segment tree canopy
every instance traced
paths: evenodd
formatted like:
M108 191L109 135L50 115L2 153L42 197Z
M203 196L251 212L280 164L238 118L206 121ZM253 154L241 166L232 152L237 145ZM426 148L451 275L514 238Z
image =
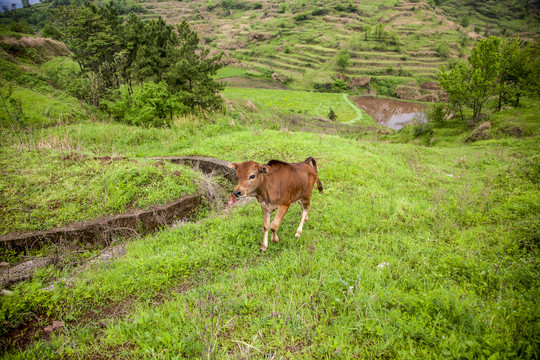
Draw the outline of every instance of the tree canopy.
M449 72L443 67L439 73L439 83L442 89L447 92L449 105L458 111L463 119L463 108L466 107L472 110L472 118L474 122L479 120L485 107L486 102L494 97L498 97L498 111L503 104L512 101L514 106L518 106L520 94L537 86L533 77L535 65L539 62L533 55L531 46L523 44L518 38L510 39L503 39L493 36L486 39L481 39L475 44L467 61L458 62Z
M223 86L211 77L222 66L220 62L221 54L210 56L208 49L200 49L198 34L191 29L185 20L175 28L166 24L162 18L145 22L138 15L131 14L124 19L120 17L113 3L100 7L87 3L83 5L62 6L56 9L53 22L49 28L50 34L65 42L80 67L81 73L87 78L87 100L98 106L103 104L102 100L123 98L117 90L123 85L127 86L129 96L133 95L133 87L150 82L157 84L163 82L171 96L184 105L176 108L192 110L197 108L216 109L221 105L221 99L217 93Z

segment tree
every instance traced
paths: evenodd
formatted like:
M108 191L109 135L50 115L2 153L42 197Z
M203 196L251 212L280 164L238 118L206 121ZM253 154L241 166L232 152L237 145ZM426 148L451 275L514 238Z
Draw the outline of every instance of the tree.
M88 3L83 6L72 5L58 8L55 18L56 26L61 38L73 54L74 58L79 65L82 73L86 75L92 85L90 92L90 101L97 107L104 92L109 88L116 88L120 85L117 71L117 54L120 50L121 43L118 29L120 22L116 8L110 3L102 8Z
M219 62L222 55L209 56L209 49L199 49L199 39L196 33L190 29L187 22L183 21L176 30L161 18L144 22L138 16L131 14L123 21L113 5L110 3L103 7L87 4L80 6L73 5L57 9L53 27L71 51L81 70L88 80L88 91L91 102L98 107L102 97L121 97L117 90L123 84L127 85L129 97L134 94L134 85L142 85L149 82L166 84L168 91L191 110L198 108L214 109L220 106L221 98L216 93L224 87L210 77L223 65ZM156 89L148 86L147 93Z
M171 55L173 60L164 77L170 91L181 94L184 104L193 110L197 108L212 109L218 108L221 104L221 97L218 96L218 92L224 88L224 85L215 81L212 77L223 65L220 61L222 53L210 57L209 49L199 49L198 45L199 41L198 35L195 31L191 30L186 20L177 26L178 38L178 45L173 51Z
M517 38L505 39L501 45L501 67L498 82L498 88L499 96L497 109L500 111L503 104L512 102L514 107L518 107L521 94L534 82L532 76L535 62L532 52L532 47L529 45L525 45Z
M493 36L487 39L482 39L477 42L473 48L471 54L466 63L460 62L448 73L443 67L439 74L439 85L449 94L449 100L451 104L458 107L463 117L462 106L464 105L470 108L474 112L472 117L474 122L478 121L481 115L484 105L489 98L497 94L497 81L500 71L501 56L500 51L501 39Z
M344 49L339 52L339 53L336 60L336 63L338 67L341 71L345 71L349 65L350 63L350 55L348 51Z
M365 38L366 42L368 39L369 34L371 31L372 27L369 25L365 25L363 29L364 30Z

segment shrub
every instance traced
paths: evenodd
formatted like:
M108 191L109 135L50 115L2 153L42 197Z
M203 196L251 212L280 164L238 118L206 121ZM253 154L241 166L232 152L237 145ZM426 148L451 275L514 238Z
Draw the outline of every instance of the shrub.
M327 12L327 10L323 8L315 8L312 12L311 14L314 16L321 16L326 14Z
M427 116L429 121L441 123L441 125L444 121L444 120L446 113L445 104L443 103L436 103L431 105L429 109L427 111Z
M330 108L330 110L328 114L328 118L333 121L335 121L337 118L337 116L332 108Z
M346 70L350 63L350 55L348 51L344 49L340 51L336 60L336 64L340 70L344 71L345 70Z
M252 6L254 10L255 9L262 9L263 5L262 2L254 2Z
M431 131L431 127L429 123L421 120L415 119L414 119L412 123L413 133L414 137L417 138L423 136Z
M152 82L147 82L141 87L133 89L133 93L130 97L128 86L121 87L119 91L119 99L115 101L106 101L104 102L107 109L114 118L119 121L134 125L153 126L169 125L172 121L173 116L187 111L187 107L182 102L180 97L169 92L165 83L163 82L156 83Z
M450 50L449 45L444 42L442 42L437 45L436 50L438 56L443 58L447 58L450 54Z
M303 21L308 20L308 15L305 13L301 13L297 15L294 18L295 21Z
M347 86L344 80L342 79L336 79L332 87L334 91L339 91L337 92L345 91L347 90Z

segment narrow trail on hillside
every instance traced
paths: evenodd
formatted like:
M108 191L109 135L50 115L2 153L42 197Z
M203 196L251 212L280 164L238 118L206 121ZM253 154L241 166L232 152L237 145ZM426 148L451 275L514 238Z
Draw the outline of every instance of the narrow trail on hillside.
M354 110L356 117L348 122L344 122L347 124L353 124L359 122L361 122L364 117L364 114L361 109L358 108L349 98L346 93L342 93L342 96L345 102L351 106Z

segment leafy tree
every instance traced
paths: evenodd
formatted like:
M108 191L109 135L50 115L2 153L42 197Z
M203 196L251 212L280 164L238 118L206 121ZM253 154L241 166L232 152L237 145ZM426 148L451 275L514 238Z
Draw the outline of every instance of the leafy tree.
M490 97L497 94L497 81L500 71L500 49L501 39L493 36L487 39L482 39L477 42L473 48L471 54L466 63L460 62L448 73L443 67L439 74L439 85L449 94L449 102L453 105L458 107L463 118L462 106L466 106L473 110L473 121L475 122L480 118L484 105Z
M120 21L115 7L111 3L100 8L92 4L81 6L73 5L59 8L56 13L56 26L61 37L71 51L75 60L79 65L82 73L89 77L93 84L90 99L94 105L99 105L100 98L108 88L115 88L119 86L118 74L116 70L117 66L117 59L116 55L120 50L121 41L118 29Z
M368 39L368 37L372 29L373 28L369 25L365 25L363 29L364 30L365 38L366 42Z
M378 40L383 40L386 36L387 34L382 24L380 23L375 26L375 36L376 36Z
M336 60L336 64L341 71L345 71L349 65L350 63L350 55L348 51L344 49L339 52L339 53Z
M505 39L501 45L501 66L498 84L498 88L499 96L497 109L500 111L503 104L513 102L513 106L517 107L522 94L534 81L532 76L535 63L532 51L532 47L529 45L524 46L518 37L510 39Z

